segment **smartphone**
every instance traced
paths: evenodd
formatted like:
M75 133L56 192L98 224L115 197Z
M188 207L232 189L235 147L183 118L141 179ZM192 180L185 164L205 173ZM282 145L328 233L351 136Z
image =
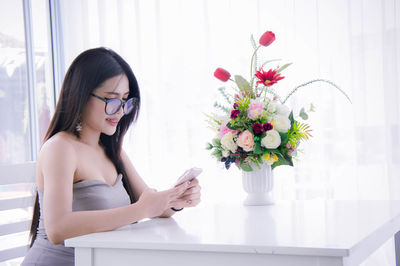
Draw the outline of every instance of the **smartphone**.
M177 186L189 180L191 180L195 178L199 175L201 174L202 170L201 168L194 167L185 171L185 173L180 177L179 177L174 186Z

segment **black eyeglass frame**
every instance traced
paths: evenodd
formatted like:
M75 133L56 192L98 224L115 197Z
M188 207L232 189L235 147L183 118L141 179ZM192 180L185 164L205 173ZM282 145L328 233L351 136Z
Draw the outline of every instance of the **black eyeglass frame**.
M105 106L105 113L108 115L113 115L117 113L121 108L121 106L124 114L125 115L126 115L130 113L134 108L135 103L136 105L137 99L138 98L134 97L130 98L125 101L125 102L118 98L113 98L109 99L98 96L93 93L91 93L91 96L93 96L98 99L106 103ZM114 113L110 114L107 111L107 104L111 101L116 101L114 100L118 100L120 101L120 105L119 107ZM125 113L125 108L124 110L125 104L130 100L132 100L132 109L127 113Z

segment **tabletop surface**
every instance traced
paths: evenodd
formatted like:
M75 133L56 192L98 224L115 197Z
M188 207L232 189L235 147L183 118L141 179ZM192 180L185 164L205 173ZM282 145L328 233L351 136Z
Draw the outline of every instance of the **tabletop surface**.
M396 232L400 230L400 201L283 201L270 206L245 206L238 204L226 204L200 205L195 208L188 208L170 218L160 218L142 221L110 232L98 233L77 237L66 240L66 246L104 248L123 248L196 251L231 252L306 255L335 256L346 256L366 239L383 232Z

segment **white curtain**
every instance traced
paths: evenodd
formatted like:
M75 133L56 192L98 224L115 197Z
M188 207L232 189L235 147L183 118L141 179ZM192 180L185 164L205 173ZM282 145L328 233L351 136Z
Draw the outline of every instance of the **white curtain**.
M274 196L276 200L293 199L352 199L359 200L400 198L400 126L400 4L394 0L328 0L243 1L225 0L203 1L199 0L81 1L62 1L63 27L67 65L79 53L88 48L106 45L121 54L131 65L140 85L143 102L139 121L129 132L124 145L134 164L147 183L159 189L167 188L187 167L198 166L205 170L200 177L203 189L203 202L241 202L243 197L240 172L233 165L228 172L204 149L205 143L213 138L213 132L207 128L204 113L213 112L213 104L216 99L222 101L217 88L224 85L213 77L214 68L222 67L234 74L248 76L252 51L249 35L254 34L256 41L265 30L272 30L276 35L276 40L271 46L261 49L259 59L281 59L294 64L283 72L284 78L275 88L284 97L295 86L312 79L323 78L334 81L351 97L352 104L337 90L327 84L317 83L299 90L288 102L297 111L313 102L316 107L308 122L313 130L313 138L301 147L303 153L293 168L284 166L276 168ZM372 256L364 265L393 265L392 249L382 249L376 259Z

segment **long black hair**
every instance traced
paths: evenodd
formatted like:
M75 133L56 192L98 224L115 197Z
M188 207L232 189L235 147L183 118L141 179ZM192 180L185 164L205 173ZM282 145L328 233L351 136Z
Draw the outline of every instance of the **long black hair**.
M117 126L115 133L111 136L101 133L100 138L100 143L104 148L106 154L115 166L118 172L123 174L122 182L133 204L136 200L131 188L120 156L121 152L123 138L131 123L137 120L140 107L140 93L137 81L132 70L126 61L115 52L110 49L101 47L87 50L78 55L72 63L65 76L60 94L53 117L43 141L43 143L57 133L63 131L71 133L75 135L79 138L79 134L76 130L82 111L88 100L93 90L97 88L108 79L122 74L126 75L129 81L129 94L128 98L135 97L137 98L136 104L133 111L127 115L123 116ZM38 198L38 194L36 193L32 222L30 231L31 241L30 246L32 246L36 238L37 230L39 224L40 208Z

